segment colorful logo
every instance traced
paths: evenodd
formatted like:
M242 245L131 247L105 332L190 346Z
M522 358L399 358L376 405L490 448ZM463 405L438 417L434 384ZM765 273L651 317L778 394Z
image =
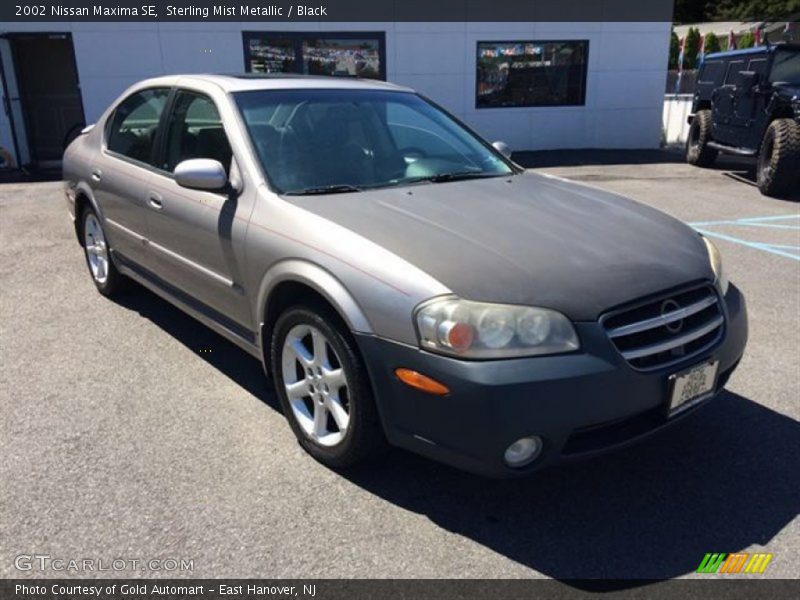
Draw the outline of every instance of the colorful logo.
M739 553L706 553L696 572L708 574L714 573L735 574L744 573L763 574L773 557L772 553L751 553L741 552Z

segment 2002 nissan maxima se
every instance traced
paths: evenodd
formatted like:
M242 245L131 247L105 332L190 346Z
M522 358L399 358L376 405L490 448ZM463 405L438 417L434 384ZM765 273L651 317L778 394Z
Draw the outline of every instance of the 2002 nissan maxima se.
M483 475L513 475L625 444L687 414L721 390L742 355L747 335L745 303L739 290L727 282L715 245L684 224L649 207L611 194L524 171L509 159L505 144L490 145L443 110L409 89L379 82L340 78L201 76L151 78L132 87L66 149L64 160L67 200L95 287L105 296L116 294L128 278L139 282L263 361L294 433L308 453L332 468L349 466L391 443Z

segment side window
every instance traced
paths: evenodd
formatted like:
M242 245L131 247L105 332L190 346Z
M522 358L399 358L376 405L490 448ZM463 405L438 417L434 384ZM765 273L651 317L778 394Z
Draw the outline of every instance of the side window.
M106 134L107 149L135 160L150 164L155 137L158 124L169 94L169 88L154 88L135 93L127 98L118 106L110 120Z
M753 59L749 62L748 69L749 71L753 71L757 73L761 76L759 80L763 82L763 77L766 71L767 61L764 57L759 59Z
M724 62L716 60L718 61L711 61L705 62L699 77L699 83L709 83L718 85L721 81L723 72Z
M217 109L212 100L206 96L195 92L179 91L175 99L167 128L165 161L162 167L171 173L177 164L187 159L204 158L218 160L228 172L229 171L232 157L232 152Z
M737 76L744 68L745 63L742 59L738 61L733 61L729 64L724 84L727 85L735 85Z

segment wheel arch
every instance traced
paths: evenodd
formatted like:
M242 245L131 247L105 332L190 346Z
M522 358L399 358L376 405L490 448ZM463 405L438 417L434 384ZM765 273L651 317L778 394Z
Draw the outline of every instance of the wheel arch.
M363 333L372 333L372 327L364 312L344 285L332 274L322 267L306 260L296 259L286 259L272 266L262 278L256 302L259 343L264 357L264 367L269 367L267 354L272 327L282 311L290 305L299 303L304 300L324 302L341 320L348 330Z
M84 182L80 182L76 185L74 193L75 197L74 212L74 217L73 221L76 237L80 245L83 246L83 237L80 230L81 218L82 213L87 207L91 207L103 222L102 214L92 192L91 188Z
M697 112L703 110L712 110L712 104L710 100L704 99L703 100L699 100L697 103L695 112Z

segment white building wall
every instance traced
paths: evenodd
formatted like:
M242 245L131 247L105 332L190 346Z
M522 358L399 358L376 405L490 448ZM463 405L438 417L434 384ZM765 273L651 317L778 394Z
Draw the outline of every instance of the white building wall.
M670 23L660 22L581 22L429 23L392 22L338 23L289 23L195 22L187 23L9 23L1 27L7 31L72 32L87 123L92 121L129 85L145 77L178 72L241 72L244 67L242 31L337 31L386 31L386 79L413 87L450 110L490 140L503 139L515 150L563 148L655 148L660 142ZM477 41L545 40L589 39L589 54L586 105L577 107L475 108Z
M685 143L687 139L690 126L687 121L689 114L690 116L693 102L693 95L687 94L685 95L666 95L664 99L663 114L663 120L664 140L666 144L677 145L681 145Z

